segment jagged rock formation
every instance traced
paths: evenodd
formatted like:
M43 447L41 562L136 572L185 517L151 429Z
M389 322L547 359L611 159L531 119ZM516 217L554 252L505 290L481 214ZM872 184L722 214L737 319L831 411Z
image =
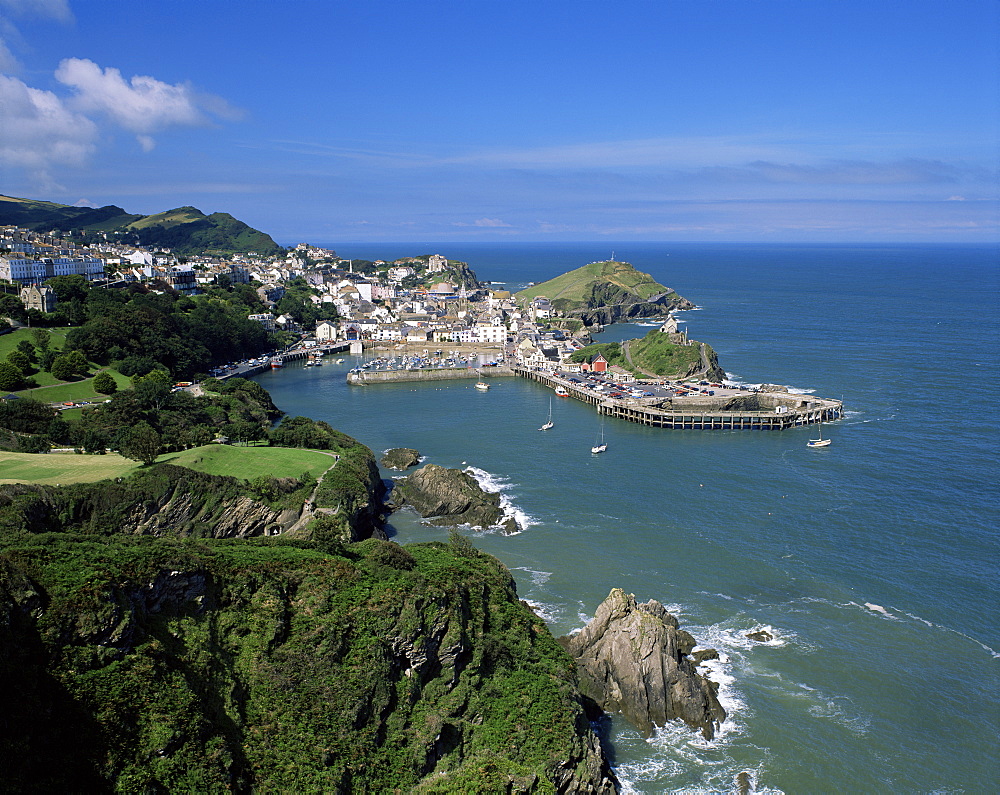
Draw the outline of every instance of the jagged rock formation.
M644 301L627 294L609 294L601 296L601 300L615 302L605 303L590 308L568 309L565 317L581 319L587 327L602 326L631 320L667 316L671 311L693 309L696 305L674 293L665 293Z
M418 464L420 460L420 454L417 450L409 448L394 448L386 451L383 456L380 462L382 466L390 469L401 470L405 470Z
M726 715L716 696L717 686L696 672L694 662L688 657L696 643L690 634L680 628L676 619L657 601L637 604L634 596L615 588L598 608L594 618L581 632L559 640L578 663L582 691L607 711L619 712L645 734L677 717L698 730L710 740Z
M506 516L500 504L500 494L484 491L472 475L457 469L449 469L433 464L428 464L407 477L396 482L389 500L390 507L396 509L405 505L411 506L423 517L438 525L454 525L467 524L477 527L501 526L505 532L517 532L519 528L513 518Z
M10 791L461 792L543 792L613 794L617 785L588 722L571 661L539 619L518 600L513 580L503 565L463 543L402 546L370 539L329 555L304 542L275 539L232 541L117 536L101 538L64 533L12 542L0 535L0 753L4 761L4 787Z

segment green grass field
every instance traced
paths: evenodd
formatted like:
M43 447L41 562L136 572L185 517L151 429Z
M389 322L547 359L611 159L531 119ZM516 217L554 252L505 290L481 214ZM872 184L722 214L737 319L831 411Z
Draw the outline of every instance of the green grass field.
M41 386L26 390L20 390L14 394L29 396L37 400L53 403L59 403L73 401L103 402L108 396L95 392L93 388L93 377L75 382L56 382L50 386ZM109 368L108 372L113 376L120 389L126 389L131 387L131 379ZM46 373L40 373L32 377L41 382L40 376L50 376Z
M263 474L275 477L298 477L307 471L317 477L334 463L333 457L324 453L302 449L258 446L250 447L223 445L207 445L176 453L166 454L158 458L157 462L174 464L210 474L223 475L244 479L251 479Z
M34 454L0 451L0 483L26 482L53 485L95 481L128 475L138 467L139 463L114 454L100 455L79 455L71 453Z
M550 300L564 299L576 302L584 302L589 298L592 285L596 282L606 281L633 293L643 300L668 289L658 283L648 274L635 270L630 264L614 261L606 261L588 264L547 281L516 293L517 300L523 304L538 296L544 296Z
M29 375L39 385L31 389L19 390L14 394L26 395L45 402L88 401L103 401L107 396L95 392L92 387L92 378L71 382L65 382L55 379L50 373L39 370ZM9 353L15 349L20 340L27 340L34 344L31 329L23 328L7 334L0 336L0 360L5 359ZM47 329L50 333L50 348L55 351L63 351L69 327ZM112 369L108 369L121 389L130 388L131 380ZM96 372L101 366L91 361L91 367Z
M207 445L180 452L164 454L157 459L157 463L170 463L210 474L223 475L249 480L260 475L269 475L275 477L298 477L307 471L316 477L335 463L332 456L316 451L290 448L244 447L221 445ZM139 463L114 454L100 455L79 455L70 453L33 454L0 451L0 483L30 482L50 485L89 482L128 475L140 467Z
M0 359L5 359L12 350L16 349L19 341L26 340L35 345L31 329L21 328L0 336ZM64 327L47 329L50 333L50 349L60 352L64 347L67 333L71 328Z

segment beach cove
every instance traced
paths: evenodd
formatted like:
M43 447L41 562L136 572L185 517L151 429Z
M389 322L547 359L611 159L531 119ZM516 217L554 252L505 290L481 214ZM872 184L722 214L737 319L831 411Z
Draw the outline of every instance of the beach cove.
M607 455L589 455L600 422L593 409L574 401L556 401L553 430L540 434L552 390L519 378L497 379L487 393L474 390L475 379L359 388L344 382L353 360L312 369L293 364L257 377L284 411L325 420L376 450L413 446L435 464L466 468L502 493L525 527L521 534L474 533L473 542L511 568L521 592L559 636L582 626L613 586L664 603L703 646L718 648L725 659L711 664L730 718L711 743L678 724L646 741L620 720L613 727L616 769L628 792L725 791L747 770L759 791L988 791L997 782L998 680L996 485L997 270L994 251L986 247L615 245L616 254L697 303L700 309L682 314L696 336L715 347L723 367L738 381L777 383L845 401L847 418L826 427L834 443L825 450L807 450L808 427L775 433L665 431L612 419L605 421ZM456 246L444 253L468 262L480 277L519 287L608 254L592 246ZM399 543L447 537L403 511L390 519ZM641 336L648 328L629 324L607 328L603 341ZM337 247L356 257L397 256L402 252ZM761 628L774 638L761 644L745 637Z

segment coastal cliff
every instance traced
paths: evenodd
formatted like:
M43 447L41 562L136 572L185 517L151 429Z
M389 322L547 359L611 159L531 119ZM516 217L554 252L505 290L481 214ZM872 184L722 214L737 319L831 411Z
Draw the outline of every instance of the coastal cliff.
M165 463L141 470L127 478L61 486L29 484L0 485L0 532L8 538L26 534L76 532L98 535L123 534L220 538L249 538L293 531L301 537L310 538L309 522L316 513L336 520L339 540L347 542L379 535L383 488L374 459L364 447L354 459L344 455L320 482L292 478L266 479L264 484L251 484L232 477L212 475Z
M533 299L544 296L563 318L580 320L587 326L600 326L644 317L665 317L672 310L696 308L694 304L679 295L673 290L657 282L648 274L636 270L630 263L611 260L589 264L517 293L516 297L521 304L529 304Z
M680 719L700 731L706 739L711 739L726 715L716 696L717 686L696 672L696 662L689 656L696 644L691 635L680 628L677 620L657 601L638 604L634 596L615 587L598 608L594 618L582 631L559 640L579 665L582 691L606 711L619 712L645 734L671 720ZM701 655L700 659L708 659L713 652Z
M64 533L33 536L0 546L0 675L3 679L0 756L6 760L5 786L15 791L106 791L517 792L614 793L617 785L586 718L572 662L538 618L518 600L509 571L459 538L451 544L398 545L372 539L332 553L290 539L222 540L123 536L101 538Z

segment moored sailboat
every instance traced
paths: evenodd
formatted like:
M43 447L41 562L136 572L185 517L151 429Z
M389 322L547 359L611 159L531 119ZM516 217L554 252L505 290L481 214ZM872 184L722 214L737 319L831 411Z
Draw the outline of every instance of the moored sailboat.
M550 429L554 426L552 419L552 403L550 397L549 407L548 418L545 424L539 428L540 431L544 431Z

